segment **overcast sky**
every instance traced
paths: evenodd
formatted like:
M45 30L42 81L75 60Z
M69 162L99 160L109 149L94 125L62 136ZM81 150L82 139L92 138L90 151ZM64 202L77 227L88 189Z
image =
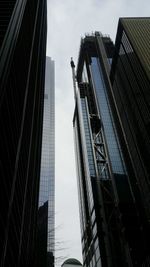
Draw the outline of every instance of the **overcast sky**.
M70 57L73 57L76 65L79 50L80 40L86 33L90 33L96 31L100 31L104 34L108 34L115 42L118 21L119 17L148 16L150 15L150 0L75 0L48 0L48 32L47 55L51 57L55 62L55 81L56 103L56 160L56 257L65 257L58 261L56 266L60 266L64 260L69 257L73 257L76 258L82 262L80 236L79 216L78 205L77 184L75 166L74 145L73 136L72 121L74 109L74 102L72 80L72 75L70 65Z

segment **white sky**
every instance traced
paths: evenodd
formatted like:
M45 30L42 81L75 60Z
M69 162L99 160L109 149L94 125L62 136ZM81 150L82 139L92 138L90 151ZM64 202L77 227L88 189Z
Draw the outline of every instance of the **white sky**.
M56 141L55 145L56 149L56 230L56 258L59 258L56 266L61 266L61 265L65 258L71 257L76 258L82 262L80 236L77 185L75 167L74 145L73 136L72 121L74 109L74 103L72 79L72 75L70 65L70 57L73 57L76 65L79 50L80 40L85 33L90 33L96 31L100 31L104 34L109 34L114 42L116 34L118 21L118 17L150 16L150 0L74 0L47 0L48 4L48 32L47 55L51 57L55 62L55 81L56 103Z

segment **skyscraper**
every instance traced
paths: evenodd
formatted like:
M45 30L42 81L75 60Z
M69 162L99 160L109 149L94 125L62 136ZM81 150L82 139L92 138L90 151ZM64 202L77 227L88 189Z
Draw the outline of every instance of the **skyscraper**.
M36 222L38 206L38 200L40 169L43 113L45 67L47 18L46 13L46 1L34 0L18 0L10 1L0 1L0 82L1 86L0 91L0 185L0 199L1 203L0 214L0 266L34 266L36 227Z
M119 21L115 47L116 47L110 76L113 88L113 96L115 100L115 108L119 118L116 120L125 157L127 164L130 182L138 208L143 214L143 219L147 234L150 239L150 167L149 163L150 155L150 105L149 107L150 99L150 47L150 18L121 18ZM149 265L150 263L150 256L149 258Z
M52 59L48 57L46 59L45 91L44 98L44 119L43 126L42 149L41 167L40 182L39 205L39 215L38 224L40 237L39 238L38 259L38 263L37 261L38 266L43 266L45 261L45 266L54 266L54 247L55 229L54 220L55 216L54 212L55 206L55 102L54 79L54 61L50 60ZM42 209L43 211L41 215Z
M73 60L71 63L73 74L75 97L75 110L73 122L74 126L78 183L80 214L82 247L84 266L142 266L143 260L148 254L148 244L141 214L137 209L133 192L131 187L125 159L114 118L113 100L112 89L109 77L114 46L110 38L97 32L95 34L87 36L81 41L77 70L75 75L75 68Z

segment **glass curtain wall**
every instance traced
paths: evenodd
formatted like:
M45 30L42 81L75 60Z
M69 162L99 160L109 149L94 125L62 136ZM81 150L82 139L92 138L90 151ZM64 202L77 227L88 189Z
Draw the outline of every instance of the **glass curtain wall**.
M47 57L46 62L45 90L44 101L44 121L43 126L42 149L41 167L40 182L39 204L39 208L43 206L48 202L48 212L47 219L48 217L47 226L47 243L48 261L50 260L49 258L53 257L54 251L55 224L55 186L55 105L54 100L55 102L54 79L54 61L51 60L51 58Z

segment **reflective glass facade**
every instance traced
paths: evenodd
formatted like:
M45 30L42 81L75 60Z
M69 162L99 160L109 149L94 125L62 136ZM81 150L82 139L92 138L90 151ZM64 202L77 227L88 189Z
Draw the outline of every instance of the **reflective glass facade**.
M137 211L128 173L122 145L116 125L116 114L114 111L114 101L112 93L112 89L109 78L110 70L114 48L113 44L109 37L105 37L98 33L94 35L86 36L81 42L76 78L78 87L75 91L76 104L74 118L74 126L78 183L81 230L83 256L84 266L119 266L136 266L136 262L141 262L140 250L141 242L143 242L143 246L147 246L145 236L145 232L141 230L143 223Z
M96 95L100 112L102 121L103 121L103 125L107 141L107 145L109 150L109 154L111 162L113 172L116 173L121 174L125 174L125 170L121 156L121 152L117 141L117 137L114 123L108 97L107 94L106 86L103 75L99 60L98 58L94 57L92 57L91 68L94 86L96 93Z
M44 106L44 118L43 127L42 148L41 169L40 182L39 205L40 210L47 202L48 206L47 213L48 211L47 220L47 246L46 250L48 253L48 261L52 261L50 267L54 265L53 259L54 253L54 240L55 234L54 227L55 229L54 223L55 213L54 208L55 210L55 102L54 79L54 61L50 60L52 59L48 57L46 59L46 70L45 83Z

